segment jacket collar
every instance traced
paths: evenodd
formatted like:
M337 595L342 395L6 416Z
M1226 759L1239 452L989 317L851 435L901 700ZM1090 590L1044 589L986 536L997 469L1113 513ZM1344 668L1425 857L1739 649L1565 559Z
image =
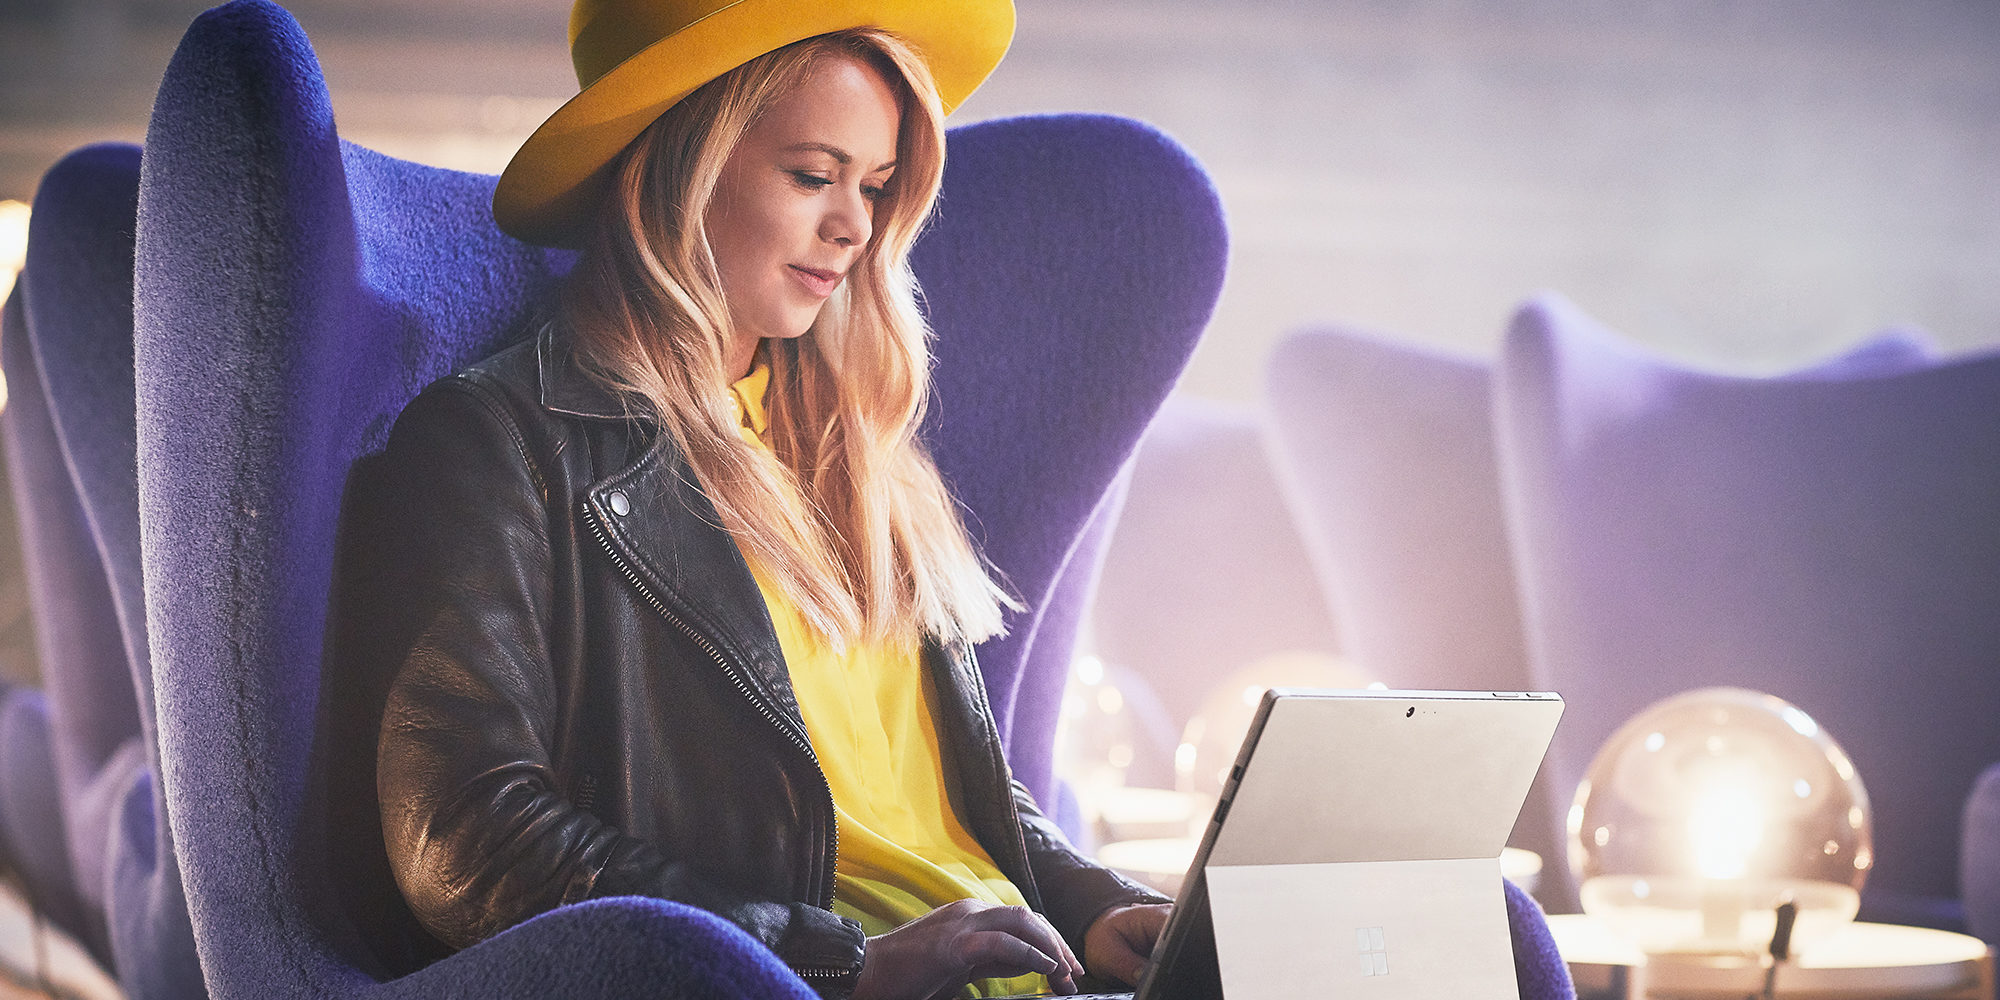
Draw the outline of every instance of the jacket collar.
M640 434L643 450L631 463L588 485L583 502L634 583L663 606L659 609L715 647L726 663L803 736L803 723L762 594L738 549L668 434ZM551 322L538 331L535 347L541 404L552 413L597 420L630 422L636 419L614 392L582 370L568 337Z
M537 369L541 404L550 411L578 417L611 420L626 420L632 415L613 391L582 370L568 336L559 332L556 322L542 324L537 334L536 345Z

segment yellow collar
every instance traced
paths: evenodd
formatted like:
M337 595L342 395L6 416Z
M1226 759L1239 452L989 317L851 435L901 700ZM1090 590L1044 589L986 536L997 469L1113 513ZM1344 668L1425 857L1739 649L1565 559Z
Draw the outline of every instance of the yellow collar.
M759 357L748 374L729 387L741 425L761 439L767 431L768 421L765 400L770 378L769 364Z

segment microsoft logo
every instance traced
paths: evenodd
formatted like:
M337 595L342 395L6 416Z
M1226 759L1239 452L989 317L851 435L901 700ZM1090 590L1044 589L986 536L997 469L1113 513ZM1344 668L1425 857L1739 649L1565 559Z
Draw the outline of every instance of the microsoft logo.
M1356 940L1361 976L1386 976L1388 972L1388 962L1383 927L1365 927L1356 929Z

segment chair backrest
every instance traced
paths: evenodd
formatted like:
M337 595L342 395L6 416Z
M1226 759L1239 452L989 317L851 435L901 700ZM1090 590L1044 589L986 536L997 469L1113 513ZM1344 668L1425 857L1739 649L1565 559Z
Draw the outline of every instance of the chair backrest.
M1851 755L1874 804L1875 853L1863 913L1950 924L1955 910L1958 812L1979 770L2000 758L2000 730L1990 718L2000 695L2000 399L2000 353L1931 360L1920 342L1892 335L1834 362L1786 377L1738 378L1691 371L1640 352L1560 299L1546 297L1524 307L1509 332L1498 387L1499 430L1531 649L1542 683L1562 691L1570 707L1551 756L1565 787L1571 789L1610 732L1641 708L1672 693L1722 683L1767 691L1793 702L1815 717Z
M82 898L71 857L70 824L63 808L63 774L54 745L52 709L43 690L23 684L0 685L0 864L16 873L33 906L105 959L101 899L92 904ZM22 558L18 566L30 614L49 605L46 593L62 580L38 557L88 538L67 476L63 472L28 340L20 291L7 300L0 345L10 391L0 422L4 430L10 494L0 501L21 512ZM53 645L58 656L77 643L60 625L46 639L40 634L56 623L44 620L34 637L38 648ZM95 563L70 550L56 566L95 570ZM72 573L90 579L102 593L101 574Z
M27 297L23 339L8 346L8 370L22 394L14 443L23 483L24 552L42 626L43 668L51 710L51 733L79 892L93 925L89 935L134 995L189 995L201 985L167 819L154 794L159 765L139 523L133 368L133 265L140 150L117 144L79 149L50 171L38 192L22 286Z
M987 556L1029 609L1009 618L1010 635L983 645L978 656L1016 775L1045 802L1055 802L1051 747L1083 600L1096 573L1097 549L1080 543L1154 414L1183 370L1219 294L1226 257L1226 235L1218 198L1201 166L1174 141L1138 122L1097 115L1053 115L992 121L952 129L937 222L914 251L913 261L936 333L935 403L924 433L940 469L966 511L968 524Z
M321 671L339 511L354 463L380 448L396 413L421 388L518 336L568 260L500 235L486 209L495 178L415 166L339 141L318 67L295 21L263 0L239 0L200 17L170 64L149 130L138 245L137 391L146 588L152 619L166 788L210 986L225 995L325 995L366 987L395 961L360 944L325 883L338 843L317 842L335 818L365 824L340 782L373 773L314 735L347 697ZM994 561L1031 605L1009 640L982 651L982 662L1017 754L1046 731L1028 638L1037 636L1087 526L1149 413L1182 367L1219 287L1223 232L1213 192L1187 154L1154 131L1122 120L1083 116L991 123L954 131L940 223L921 243L916 262L938 337L937 401L924 432ZM414 994L479 981L518 984L552 969L607 976L575 963L549 963L549 947L580 920L567 907L390 985ZM623 974L637 977L663 948L615 928L587 940L620 950ZM619 900L607 920L663 919L669 905ZM1141 278L1112 244L1149 259ZM611 994L649 981L612 978ZM341 835L367 837L367 828L340 824Z
M1342 649L1330 612L1273 467L1265 418L1256 406L1179 396L1167 401L1147 431L1133 460L1130 491L1106 554L1102 580L1088 617L1095 651L1149 685L1166 717L1165 759L1147 771L1130 775L1135 783L1173 784L1173 751L1183 728L1218 682L1274 654L1311 653L1331 659Z
M1493 434L1491 361L1346 328L1307 328L1291 333L1274 348L1266 368L1266 390L1292 503L1340 624L1347 654L1358 670L1395 688L1518 690L1536 687L1529 668ZM1532 789L1510 843L1534 851L1551 868L1562 863L1561 826L1550 817L1556 794L1545 767Z
M1530 683L1492 434L1490 362L1345 329L1305 329L1281 340L1268 361L1266 383L1275 437L1308 545L1340 621L1347 652L1360 669L1394 686L1519 689Z

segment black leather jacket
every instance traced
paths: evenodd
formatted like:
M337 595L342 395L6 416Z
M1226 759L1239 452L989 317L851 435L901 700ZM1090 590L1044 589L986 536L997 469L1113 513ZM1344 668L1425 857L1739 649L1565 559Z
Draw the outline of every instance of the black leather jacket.
M865 940L856 922L831 914L838 844L829 790L809 742L763 600L747 567L666 436L627 416L617 400L578 370L561 340L546 332L425 390L398 419L381 466L391 518L359 544L390 547L397 569L377 582L375 629L389 678L376 769L384 836L396 881L422 925L448 945L461 948L558 905L609 895L644 895L686 902L732 920L824 992L841 993L859 972ZM1003 871L1081 955L1084 929L1111 905L1162 899L1079 856L1009 775L983 686L968 652L932 647L923 658L935 677L943 754L958 814Z

